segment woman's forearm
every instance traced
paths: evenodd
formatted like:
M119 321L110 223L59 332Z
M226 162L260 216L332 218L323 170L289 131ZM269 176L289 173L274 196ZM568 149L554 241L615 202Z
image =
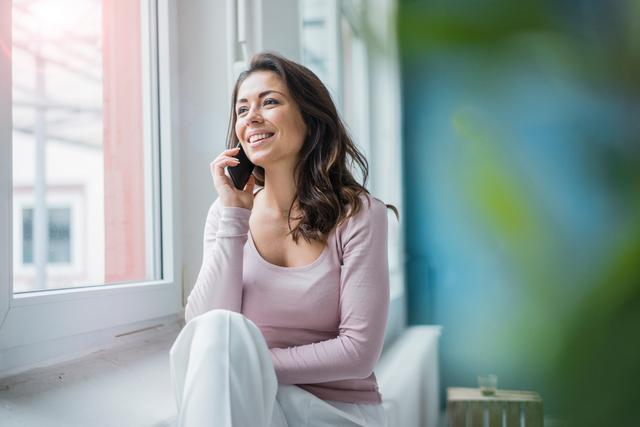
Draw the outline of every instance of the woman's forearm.
M220 206L218 199L210 208L207 218L203 241L203 261L194 286L188 298L185 310L185 318L186 322L199 315L214 309L225 309L240 312L242 299L243 249L246 242L249 225L250 209Z

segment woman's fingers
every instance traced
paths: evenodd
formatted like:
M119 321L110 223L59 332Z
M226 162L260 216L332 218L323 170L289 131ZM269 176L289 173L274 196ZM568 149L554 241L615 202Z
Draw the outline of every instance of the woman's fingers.
M226 150L219 154L210 164L210 169L217 192L224 206L233 206L251 209L253 204L253 191L255 184L255 178L251 175L243 190L237 190L233 184L232 180L225 172L225 167L236 167L241 162L233 156L239 152L240 147L234 147L234 148Z
M218 158L227 156L228 157L232 157L236 155L239 151L240 147L236 147L229 149L225 150L218 155Z
M228 165L229 166L235 166L239 164L239 160L231 157L222 156L213 161L210 165L211 167L211 171L216 175L222 176L225 175L224 171L224 167Z
M232 189L232 184L230 178L225 174L225 166L233 167L239 165L239 161L237 158L230 156L238 152L239 146L222 152L215 160L210 163L210 170L213 177L214 184L218 191L221 191L226 188Z
M230 149L224 151L217 156L212 163L224 158L230 159L234 159L238 160L233 156L238 153L239 147L235 148Z
M216 163L221 165L221 167L223 167L229 164L239 163L239 160L233 157L223 156L219 157L221 158L216 159Z

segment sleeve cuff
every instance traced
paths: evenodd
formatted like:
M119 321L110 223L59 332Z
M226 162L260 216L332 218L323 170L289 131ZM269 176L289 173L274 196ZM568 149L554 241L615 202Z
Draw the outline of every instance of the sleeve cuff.
M246 236L249 230L249 220L251 213L250 209L235 207L221 207L221 214L218 227L217 237Z

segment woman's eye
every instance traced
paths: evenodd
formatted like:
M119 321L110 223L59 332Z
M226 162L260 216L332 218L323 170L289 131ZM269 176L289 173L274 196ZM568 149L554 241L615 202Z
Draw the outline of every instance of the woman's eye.
M279 104L279 102L275 99L271 98L267 98L264 102L264 105L273 104ZM240 115L248 111L248 108L246 107L240 107L237 111L237 115Z

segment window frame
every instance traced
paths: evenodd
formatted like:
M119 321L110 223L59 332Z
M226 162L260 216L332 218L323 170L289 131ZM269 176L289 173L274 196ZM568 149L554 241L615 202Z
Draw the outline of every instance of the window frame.
M143 93L151 98L151 118L147 117L158 142L159 182L154 180L154 187L162 184L162 199L154 202L160 210L161 220L156 229L162 236L158 262L162 273L162 280L13 294L13 280L12 119L12 73L11 60L12 0L0 0L0 69L0 377L73 357L113 345L117 336L132 330L178 321L182 316L181 259L179 209L179 163L177 110L177 16L175 2L168 0L151 0L141 3L142 16L150 16L148 28L143 21L142 32L149 36L152 57L156 72L150 72L148 84L152 93Z

